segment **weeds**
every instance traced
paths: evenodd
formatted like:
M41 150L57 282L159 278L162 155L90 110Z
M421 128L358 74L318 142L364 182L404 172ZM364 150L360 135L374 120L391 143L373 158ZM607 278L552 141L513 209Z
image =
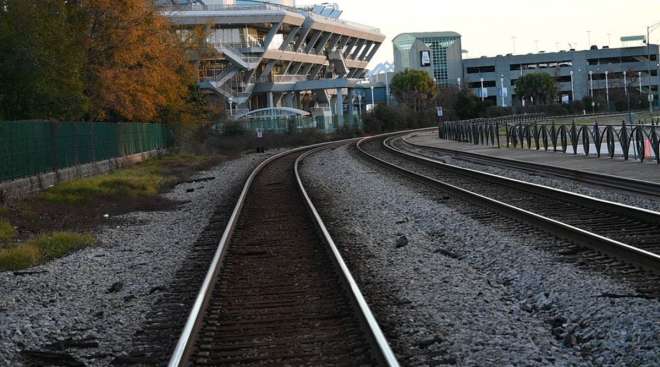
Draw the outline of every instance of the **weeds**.
M8 222L0 219L0 244L6 242L10 241L15 238L16 234L17 234L16 231L12 225Z
M95 243L95 238L90 235L86 235L68 232L57 232L50 234L40 236L23 244L18 245L7 248L0 249L0 271L12 271L24 269L38 265L50 260L60 258L80 249L91 246Z
M0 249L0 271L14 271L24 269L38 265L42 258L42 254L39 248L35 245L29 244L18 246L8 248Z
M98 198L112 199L123 198L153 197L175 184L184 176L190 172L212 166L218 158L187 155L174 155L150 160L129 168L118 170L112 173L68 182L58 185L40 194L41 198L48 202L64 204L82 204L89 203Z

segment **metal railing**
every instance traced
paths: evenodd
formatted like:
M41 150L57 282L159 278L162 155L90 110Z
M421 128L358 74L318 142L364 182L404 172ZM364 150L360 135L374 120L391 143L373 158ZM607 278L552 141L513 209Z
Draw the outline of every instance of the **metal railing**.
M610 158L621 157L625 160L634 159L642 161L654 160L660 165L660 121L651 121L647 123L628 124L624 122L619 125L600 125L596 123L589 125L577 125L574 120L571 124L558 124L553 121L542 120L538 121L518 119L518 120L498 119L494 120L483 119L477 120L446 122L441 123L439 127L439 138L480 145L560 152L599 157L606 156Z

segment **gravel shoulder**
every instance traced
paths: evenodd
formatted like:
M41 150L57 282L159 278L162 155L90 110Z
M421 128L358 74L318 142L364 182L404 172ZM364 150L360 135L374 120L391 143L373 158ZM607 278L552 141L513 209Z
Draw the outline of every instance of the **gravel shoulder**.
M520 234L497 223L477 211L471 216L469 205L448 195L391 174L356 157L351 148L344 147L321 152L307 159L303 168L305 180L333 236L365 294L402 364L411 366L442 365L480 366L581 366L660 365L660 301L638 298L632 284L558 259L556 255L540 249L550 245L548 237L529 232Z
M171 282L175 274L185 263L194 242L207 225L217 206L231 198L230 191L238 185L242 185L248 173L268 155L247 155L237 159L228 161L208 171L197 174L190 182L181 184L163 196L182 203L176 210L155 212L136 212L111 219L97 235L98 245L24 272L0 272L2 291L0 295L0 365L15 366L47 364L48 358L73 365L106 366L114 359L130 350L132 337L141 327L148 313Z

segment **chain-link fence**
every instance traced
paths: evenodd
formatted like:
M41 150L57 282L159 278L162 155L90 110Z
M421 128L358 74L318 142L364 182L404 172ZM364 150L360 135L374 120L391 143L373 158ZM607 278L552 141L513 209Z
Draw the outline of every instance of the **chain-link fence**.
M74 166L168 147L172 142L171 135L165 125L137 123L99 123L67 122L63 123L41 122L0 122L0 182L34 175Z

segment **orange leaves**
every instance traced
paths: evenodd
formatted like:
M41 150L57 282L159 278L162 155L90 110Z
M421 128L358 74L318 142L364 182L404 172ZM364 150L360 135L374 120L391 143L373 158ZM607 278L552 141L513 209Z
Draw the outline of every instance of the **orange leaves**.
M180 105L182 100L188 96L188 87L194 82L192 66L185 60L183 48L167 21L157 13L149 0L88 0L84 3L89 19L89 84L88 89L92 95L93 112L97 118L112 118L133 121L155 121L163 110Z

